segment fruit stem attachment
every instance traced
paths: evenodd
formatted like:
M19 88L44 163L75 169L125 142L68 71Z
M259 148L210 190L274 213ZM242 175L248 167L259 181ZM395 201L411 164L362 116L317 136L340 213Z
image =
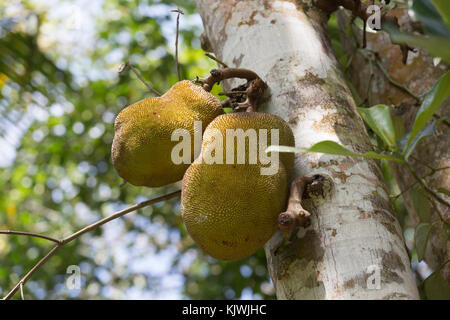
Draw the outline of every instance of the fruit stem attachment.
M211 91L214 84L230 78L238 78L245 79L249 81L259 78L257 74L249 69L237 68L223 68L219 69L211 69L209 77L203 80L203 89L209 92Z
M238 104L238 108L246 108L246 112L255 112L264 99L263 97L265 89L267 88L267 84L254 72L248 69L236 68L223 68L219 69L214 69L210 71L210 76L202 81L202 86L204 90L210 92L212 88L215 84L227 79L233 78L237 78L246 79L249 83L249 84L246 90L247 99L242 103Z
M295 230L299 227L305 227L309 226L310 222L310 213L306 210L301 205L303 194L305 190L307 185L312 183L314 180L314 178L304 176L300 176L295 179L291 184L290 193L287 210L279 214L278 221L278 225L286 241L290 241L293 235Z

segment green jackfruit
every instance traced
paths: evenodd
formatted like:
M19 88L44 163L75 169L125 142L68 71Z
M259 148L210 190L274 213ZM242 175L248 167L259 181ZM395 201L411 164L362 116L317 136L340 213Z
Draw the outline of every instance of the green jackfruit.
M292 169L295 155L285 153L280 155L279 167L276 173L269 175L261 175L261 168L269 166L260 161L259 156L256 163L249 165L249 144L247 140L245 164L230 163L216 164L206 164L203 158L207 152L216 155L218 151L210 149L217 138L217 129L225 138L227 129L241 129L245 131L249 129L267 129L268 137L266 142L270 145L270 129L279 129L279 145L295 146L294 136L287 123L277 116L261 113L252 112L221 115L211 122L204 132L201 154L188 169L183 178L181 206L183 220L189 233L200 248L213 257L224 260L235 260L247 257L260 248L273 234L277 228L277 216L285 210L288 193L288 174ZM222 145L224 156L227 148L227 141L224 137ZM236 156L237 146L235 142L234 147Z
M184 129L189 131L191 135L191 160L194 156L194 121L202 121L202 128L206 127L213 119L223 113L220 101L208 92L189 81L185 80L177 83L171 87L169 91L160 97L147 98L127 107L120 112L115 121L115 133L112 146L112 162L119 175L128 182L137 186L157 187L181 180L189 164L175 164L171 158L172 149L179 142L171 140L172 132L178 129Z

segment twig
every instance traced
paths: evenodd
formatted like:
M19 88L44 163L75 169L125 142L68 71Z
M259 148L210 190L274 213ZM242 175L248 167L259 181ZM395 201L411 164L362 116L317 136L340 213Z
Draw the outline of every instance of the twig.
M356 52L358 48L356 47L352 52L344 67L344 71L347 72L353 60L355 55L356 55Z
M59 244L62 241L51 237L39 234L28 232L17 231L7 230L0 230L0 234L15 235L22 235L39 238L45 239Z
M206 56L211 59L217 62L225 68L228 68L228 65L227 65L216 57L211 54L207 52L206 54L205 52L205 56Z
M450 127L450 122L445 118L447 117L441 117L438 115L437 114L433 114L433 118L436 118L434 119L439 120L447 126Z
M433 200L432 202L430 198L429 201L430 199L430 203L435 211L437 212L438 217L441 222L445 224L446 222L446 218L445 220L441 212Z
M83 234L93 230L102 225L110 221L118 218L130 212L135 211L142 208L153 204L159 202L167 200L175 197L179 195L182 191L176 191L169 194L153 199L141 202L137 204L123 210L117 212L110 216L103 219L84 228L75 233L70 236L65 238L62 240L63 244L67 243L77 238Z
M446 167L434 168L420 161L416 158L412 156L410 157L419 162L419 164L420 164L427 167L427 168L431 170L431 172L421 177L423 178L420 179L424 179L435 174L436 172L448 169L450 169L450 167ZM417 181L415 181L398 194L394 196L390 196L390 198L394 199L394 200L401 196L409 190L419 182Z
M423 166L424 166L433 171L433 173L435 169L426 163L415 157L416 156L411 155L410 157L415 161L416 161Z
M222 108L233 108L233 106L231 102L231 100L232 99L228 98L222 101L221 102Z
M420 178L412 167L408 162L405 162L407 167L413 176L421 185L425 190L426 191L438 201L442 204L450 208L450 203L449 203L433 190Z
M369 70L370 74L368 82L368 85L366 91L366 96L364 100L361 104L365 104L366 102L368 103L370 99L370 92L372 81L374 77L373 67L373 63L370 59L369 62Z
M176 27L176 31L175 50L176 70L177 72L178 81L181 81L181 77L179 65L178 56L178 47L179 29L179 23L180 15L184 15L184 12L180 9L179 8L175 10L171 10L171 12L179 13L177 14Z
M128 67L132 70L143 84L152 92L156 95L159 96L161 96L161 94L148 83L144 80L138 71L133 67L129 61L126 62L120 66L118 72L121 73Z
M145 201L139 203L115 213L110 216L100 220L84 228L61 240L57 240L58 244L31 269L14 287L4 298L4 300L10 299L31 277L39 268L43 265L61 248L66 244L70 242L84 234L95 229L104 224L110 221L118 218L126 214L137 210L150 205L173 198L180 195L181 191L179 190L169 194Z
M23 290L23 284L21 281L20 286L21 299L24 300L25 300Z
M20 287L21 286L26 283L33 274L44 264L64 245L62 244L58 244L28 272L19 282L3 299L5 300L9 300L17 291Z
M439 171L450 169L450 166L441 167L437 168L432 167L418 158L412 155L410 157L414 160L416 161L423 166L424 166L431 170L432 172L424 176L423 178L427 177L434 174Z
M419 102L421 101L420 97L416 95L410 90L405 86L398 82L393 79L392 78L389 73L384 67L381 62L376 52L371 51L373 50L359 48L358 50L365 59L370 62L375 62L376 65L391 84L396 87L402 90L410 95ZM365 52L367 52L374 56L375 57L371 57Z
M221 96L232 96L240 94L246 94L246 91L231 91L227 92L219 92L218 95Z
M390 196L394 201L398 198L403 195L415 185L418 183L417 181L411 184L402 191L399 194Z
M381 62L378 58L375 58L375 61L377 66L382 72L391 84L400 89L404 91L410 95L419 102L421 101L420 97L416 95L410 90L407 87L396 81L390 76L388 72L384 67Z

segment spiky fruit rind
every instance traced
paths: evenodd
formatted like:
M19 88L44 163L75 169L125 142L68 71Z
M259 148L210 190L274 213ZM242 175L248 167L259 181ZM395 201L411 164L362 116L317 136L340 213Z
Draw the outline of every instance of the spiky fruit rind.
M225 138L227 133L227 129L242 129L244 132L250 129L254 129L258 135L257 138L258 142L262 138L258 131L261 129L267 129L267 146L272 145L271 129L278 129L279 135L279 141L278 145L287 146L295 146L295 142L293 132L287 123L281 118L275 115L258 112L239 112L241 113L224 114L215 118L207 127L203 136L203 143L202 148L204 149L211 140L214 133L212 129L220 130L224 139L224 155L227 147ZM279 153L280 160L289 174L292 169L294 162L294 153ZM235 140L234 150L235 148L235 161L237 161L237 140ZM248 140L246 140L246 149L248 153ZM259 148L257 152L261 152ZM248 157L246 157L246 161L248 161ZM258 156L258 164L260 160Z
M285 210L288 193L287 176L293 165L293 155L284 158L281 154L278 169L273 175L263 175L260 169L264 166L259 161L254 164L236 164L216 163L208 164L203 161L204 152L213 150L214 131L218 130L224 138L228 129L241 129L245 131L249 129L266 129L269 135L271 129L279 129L279 139L280 145L294 146L294 139L293 134L287 123L280 118L273 115L261 113L238 113L219 116L213 120L204 132L201 154L188 169L183 178L181 206L183 220L189 233L199 247L214 258L225 260L235 260L244 258L252 254L262 246L273 234L277 227L277 216ZM227 143L223 137L223 150L225 155ZM270 134L266 142L270 143Z
M189 81L185 80L177 83L163 96L147 98L127 107L120 112L115 121L115 133L112 146L112 162L119 175L128 182L137 186L157 187L181 180L189 164L175 164L171 158L172 150L180 141L171 141L171 134L177 129L185 129L191 133L191 161L194 156L194 121L202 121L203 130L215 117L223 113L220 101L208 92Z
M276 230L278 214L285 209L287 194L287 175L283 164L281 164L278 173L273 175L260 175L260 165L209 165L201 162L197 159L187 170L183 179L181 207L183 220L189 233L200 248L213 257L222 260L235 260L244 258L252 254L268 241Z

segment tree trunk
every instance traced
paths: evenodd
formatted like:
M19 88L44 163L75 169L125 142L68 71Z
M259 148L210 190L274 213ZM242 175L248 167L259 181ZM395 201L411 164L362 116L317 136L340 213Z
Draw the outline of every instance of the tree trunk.
M365 57L356 51L357 45L355 38L347 36L341 32L341 39L345 50L349 55L353 54L353 58L348 71L349 79L363 99L366 99L369 106L381 103L395 106L395 115L402 119L407 133L411 130L420 103L404 90L393 85L382 71L374 65L371 69ZM388 35L383 32L367 33L367 49L377 52L381 63L392 79L410 90L416 96L421 97L428 92L433 85L448 69L448 65L442 62L435 66L432 57L424 51L417 48L414 53L409 51L406 65L402 63L402 54L399 46L391 43ZM434 134L428 137L418 145L410 158L412 166L420 176L427 176L425 179L430 187L435 190L442 188L450 190L450 169L440 170L433 173L429 168L442 168L450 166L450 131L448 125L441 123ZM449 246L436 208L444 219L450 219L450 209L431 198L433 202L429 219L436 223L431 232L425 256L425 260L432 269L436 270L446 261L450 258ZM409 213L409 226L414 227L420 222L427 218L423 208L425 204L417 205L417 195L412 188L403 194L404 203ZM401 190L406 190L416 181L405 165L391 164L392 171ZM390 11L389 15L395 15L398 19L402 30L410 32L414 31L415 26L408 14L408 9L399 9ZM340 31L345 30L349 20L344 12L339 12L338 17ZM450 99L437 112L442 116L448 116L450 112ZM450 285L450 264L446 264L443 275ZM362 33L356 26L353 30L359 39L362 39ZM442 197L450 199L442 193Z
M324 198L312 195L304 204L313 216L311 226L298 232L295 240L280 253L275 254L281 235L279 231L265 246L269 270L279 299L417 299L418 295L401 229L393 213L377 161L325 155L314 153L296 155L295 176L321 174L333 180L331 189ZM289 123L294 133L297 147L308 147L322 140L334 140L357 152L365 152L370 150L369 140L362 121L356 112L355 103L346 85L326 34L326 15L307 4L312 1L272 1L196 0L196 5L202 17L209 43L219 59L231 66L248 68L256 72L268 84L271 97L264 111L278 115ZM232 81L227 86L235 86L238 82Z

